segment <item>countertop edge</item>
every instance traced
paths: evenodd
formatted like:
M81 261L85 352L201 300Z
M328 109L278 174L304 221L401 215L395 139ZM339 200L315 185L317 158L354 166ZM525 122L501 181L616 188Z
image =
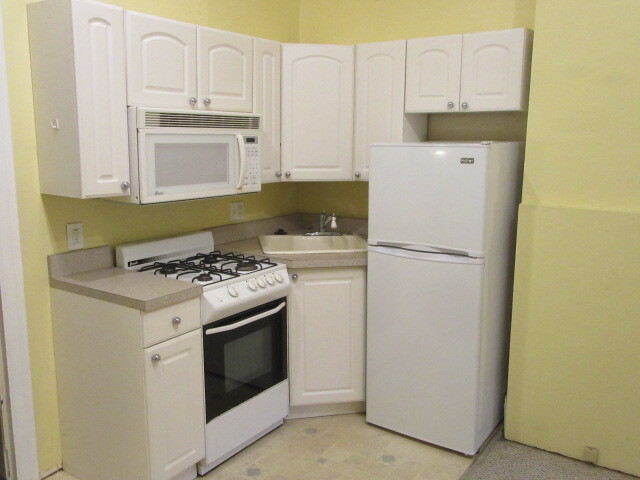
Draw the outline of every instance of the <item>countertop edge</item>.
M112 288L103 285L99 288L91 285L76 276L107 273L117 270L122 270L122 274L126 275L130 274L134 275L138 272L131 272L115 267L109 267L71 276L66 276L51 278L49 282L50 287L71 293L80 295L135 309L144 312L150 312L186 301L200 297L204 289L198 285L187 284L175 280L175 288L168 288L165 293L161 293L156 296L150 294L146 299L144 295L127 295L120 292L118 288ZM169 282L174 282L169 279L165 279ZM118 282L121 280L113 280Z

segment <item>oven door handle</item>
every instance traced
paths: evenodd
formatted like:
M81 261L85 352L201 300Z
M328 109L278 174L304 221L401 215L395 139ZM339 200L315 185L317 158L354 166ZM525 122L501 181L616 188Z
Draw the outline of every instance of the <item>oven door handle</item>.
M282 302L276 307L272 309L258 314L241 321L233 324L220 327L212 328L205 330L205 335L209 335L223 332L235 329L256 321L279 312L283 308L285 307L286 303Z
M246 166L247 162L246 157L246 149L244 141L244 136L240 133L236 134L236 138L238 146L240 165L238 178L237 183L235 188L239 190L243 188L244 180L246 173Z

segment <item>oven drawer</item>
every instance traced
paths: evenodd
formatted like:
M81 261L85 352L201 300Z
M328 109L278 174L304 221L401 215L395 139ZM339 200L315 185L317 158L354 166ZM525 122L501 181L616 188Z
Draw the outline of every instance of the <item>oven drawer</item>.
M147 347L190 331L200 327L200 299L196 298L184 302L151 312L143 314L142 322L143 328L143 346Z

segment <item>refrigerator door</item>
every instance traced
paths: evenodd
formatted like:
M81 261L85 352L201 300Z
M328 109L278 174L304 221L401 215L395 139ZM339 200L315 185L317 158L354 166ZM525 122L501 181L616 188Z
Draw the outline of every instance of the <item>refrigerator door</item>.
M399 244L410 244L463 252L476 257L483 257L485 252L484 235L486 211L486 188L490 146L457 144L422 145L416 144L394 145L373 145L370 150L369 215L369 244L375 245L392 243Z
M367 319L367 338L366 421L421 440L470 455L476 453L482 442L476 432L479 406L479 370L483 277L484 265L482 259L469 259L436 255L437 261L425 255L402 251L397 254L371 246L368 254Z

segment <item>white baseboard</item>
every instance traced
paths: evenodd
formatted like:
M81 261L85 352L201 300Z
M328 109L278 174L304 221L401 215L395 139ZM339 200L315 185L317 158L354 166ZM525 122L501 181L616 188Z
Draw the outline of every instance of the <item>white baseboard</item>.
M337 415L341 414L360 413L365 412L365 401L360 402L353 402L329 404L294 406L289 406L289 414L286 419L306 418L321 416Z

